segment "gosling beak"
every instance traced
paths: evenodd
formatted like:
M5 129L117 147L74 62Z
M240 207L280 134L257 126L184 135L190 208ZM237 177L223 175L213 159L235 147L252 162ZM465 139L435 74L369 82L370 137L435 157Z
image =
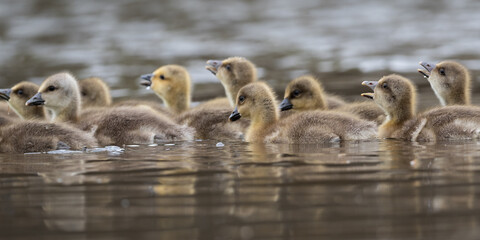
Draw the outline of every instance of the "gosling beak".
M140 84L143 86L150 87L151 85L151 79L153 76L153 74L145 74L141 76L141 80Z
M378 81L363 81L362 84L363 85L370 87L373 91L378 84ZM362 93L361 96L371 99L374 99L374 93Z
M2 99L8 101L9 101L10 97L10 95L12 91L11 89L0 89L0 99Z
M32 97L32 98L27 101L25 105L28 106L32 106L43 105L45 104L45 100L42 99L41 94L42 93L38 93L36 94Z
M418 63L424 68L425 68L425 70L421 69L418 69L416 70L426 78L429 78L429 75L436 66L435 64L431 64L426 62L421 61L423 62Z
M235 121L241 118L241 116L239 112L238 111L237 106L229 117L230 122L231 121Z
M374 93L362 93L361 96L371 99L374 99Z
M216 75L217 71L218 73L218 68L222 65L222 61L220 60L209 60L205 63L207 63L206 70L210 71L213 75Z
M362 85L370 87L373 91L378 84L378 81L364 81L363 80Z
M281 111L285 111L289 110L293 108L293 104L290 102L288 98L284 98L280 105L280 109Z

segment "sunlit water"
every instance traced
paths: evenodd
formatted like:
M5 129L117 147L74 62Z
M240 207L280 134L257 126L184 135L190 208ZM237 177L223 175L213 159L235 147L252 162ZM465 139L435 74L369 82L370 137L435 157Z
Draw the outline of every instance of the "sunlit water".
M480 144L475 141L427 144L382 140L366 142L347 142L331 145L255 145L234 141L203 141L166 143L157 145L88 150L84 152L57 152L14 155L0 154L0 239L126 239L130 238L175 239L477 239L480 234L479 194ZM280 94L288 81L304 73L312 73L322 78L327 90L351 100L368 89L359 85L364 80L375 80L386 74L398 72L409 77L418 85L420 109L438 104L427 82L416 71L420 60L436 62L447 58L459 60L472 70L474 93L478 93L480 65L480 2L472 0L438 1L375 1L332 0L314 1L185 0L147 1L88 1L6 0L0 2L0 89L24 80L40 83L45 77L58 71L68 70L79 77L98 76L104 78L112 88L114 97L152 97L152 91L140 88L137 76L151 72L160 65L172 63L186 65L195 84L194 99L202 100L223 94L223 89L213 75L203 69L206 59L220 59L235 55L244 56L256 63L261 77L274 87ZM475 103L480 103L479 94L473 94Z

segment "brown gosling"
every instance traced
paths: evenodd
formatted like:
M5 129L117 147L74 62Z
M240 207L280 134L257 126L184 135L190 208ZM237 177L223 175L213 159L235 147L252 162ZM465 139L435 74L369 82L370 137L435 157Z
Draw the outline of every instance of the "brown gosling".
M422 74L426 78L427 78L442 106L453 105L470 105L471 85L471 78L467 68L459 63L452 61L443 61L437 64L433 64L425 62L420 62L420 65L426 69L418 69L418 72Z
M255 65L247 59L242 57L232 57L222 60L208 60L207 63L206 69L216 76L220 81L225 89L225 93L229 102L232 108L235 104L235 99L238 92L242 87L248 84L257 80L257 73Z
M76 128L64 124L50 123L35 120L26 120L28 121L14 122L0 127L0 152L5 153L45 152L59 149L80 150L98 146L96 139L90 134L84 132Z

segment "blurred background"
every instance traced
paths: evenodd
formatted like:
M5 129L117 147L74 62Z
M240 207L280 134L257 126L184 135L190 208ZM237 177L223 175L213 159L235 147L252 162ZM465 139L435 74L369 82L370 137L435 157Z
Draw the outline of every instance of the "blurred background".
M365 80L377 80L383 75L395 72L405 75L416 82L422 94L420 101L422 106L438 103L425 80L416 71L419 61L430 61L435 63L445 59L458 60L469 68L473 75L475 92L479 89L480 53L480 2L473 0L415 0L393 1L369 0L360 1L350 0L265 0L261 1L247 0L173 0L151 1L127 0L79 1L57 0L1 0L0 5L0 87L5 88L23 80L41 83L45 77L59 71L68 70L79 78L97 76L105 79L112 89L114 98L154 98L152 92L138 85L138 77L142 74L149 73L164 64L182 64L190 71L195 85L194 100L199 101L225 94L222 87L213 75L203 68L207 59L222 59L232 56L243 56L253 61L259 69L260 78L272 84L278 93L283 97L283 90L288 81L303 74L310 73L319 77L329 91L352 100L360 99L359 94L369 90L359 84Z

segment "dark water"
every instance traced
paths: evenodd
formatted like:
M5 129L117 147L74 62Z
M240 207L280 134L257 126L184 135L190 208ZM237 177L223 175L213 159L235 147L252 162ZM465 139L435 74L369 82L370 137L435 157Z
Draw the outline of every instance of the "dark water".
M214 141L180 142L152 147L127 147L123 153L112 154L104 153L22 155L2 155L0 159L0 239L60 239L126 239L133 238L172 239L383 239L478 239L480 223L479 184L480 145L475 142L464 142L429 144L418 144L395 141L349 142L333 145L251 145L240 142L224 142L224 147L217 147Z
M335 145L254 145L233 141L217 147L217 141L176 142L157 146L128 146L122 151L10 155L0 154L0 239L252 239L477 239L480 234L479 184L480 146L478 142L459 142L424 144L383 140L368 142L347 142ZM386 74L397 72L411 78L418 86L421 109L438 103L427 83L416 71L419 61L458 60L470 68L473 75L474 103L479 104L480 40L480 2L472 0L438 1L428 0L384 1L370 0L274 1L226 0L106 1L2 0L0 6L0 89L24 80L41 83L45 76L67 69L80 78L95 76L103 77L111 87L114 98L139 97L152 98L152 92L138 86L138 76L152 71L160 65L172 63L181 64L188 68L195 84L194 100L202 100L223 94L223 89L213 75L203 69L206 59L221 59L235 55L244 56L256 63L261 77L280 93L288 81L302 74L311 73L321 78L327 90L351 100L359 99L358 94L368 90L359 84L364 80L375 80Z

